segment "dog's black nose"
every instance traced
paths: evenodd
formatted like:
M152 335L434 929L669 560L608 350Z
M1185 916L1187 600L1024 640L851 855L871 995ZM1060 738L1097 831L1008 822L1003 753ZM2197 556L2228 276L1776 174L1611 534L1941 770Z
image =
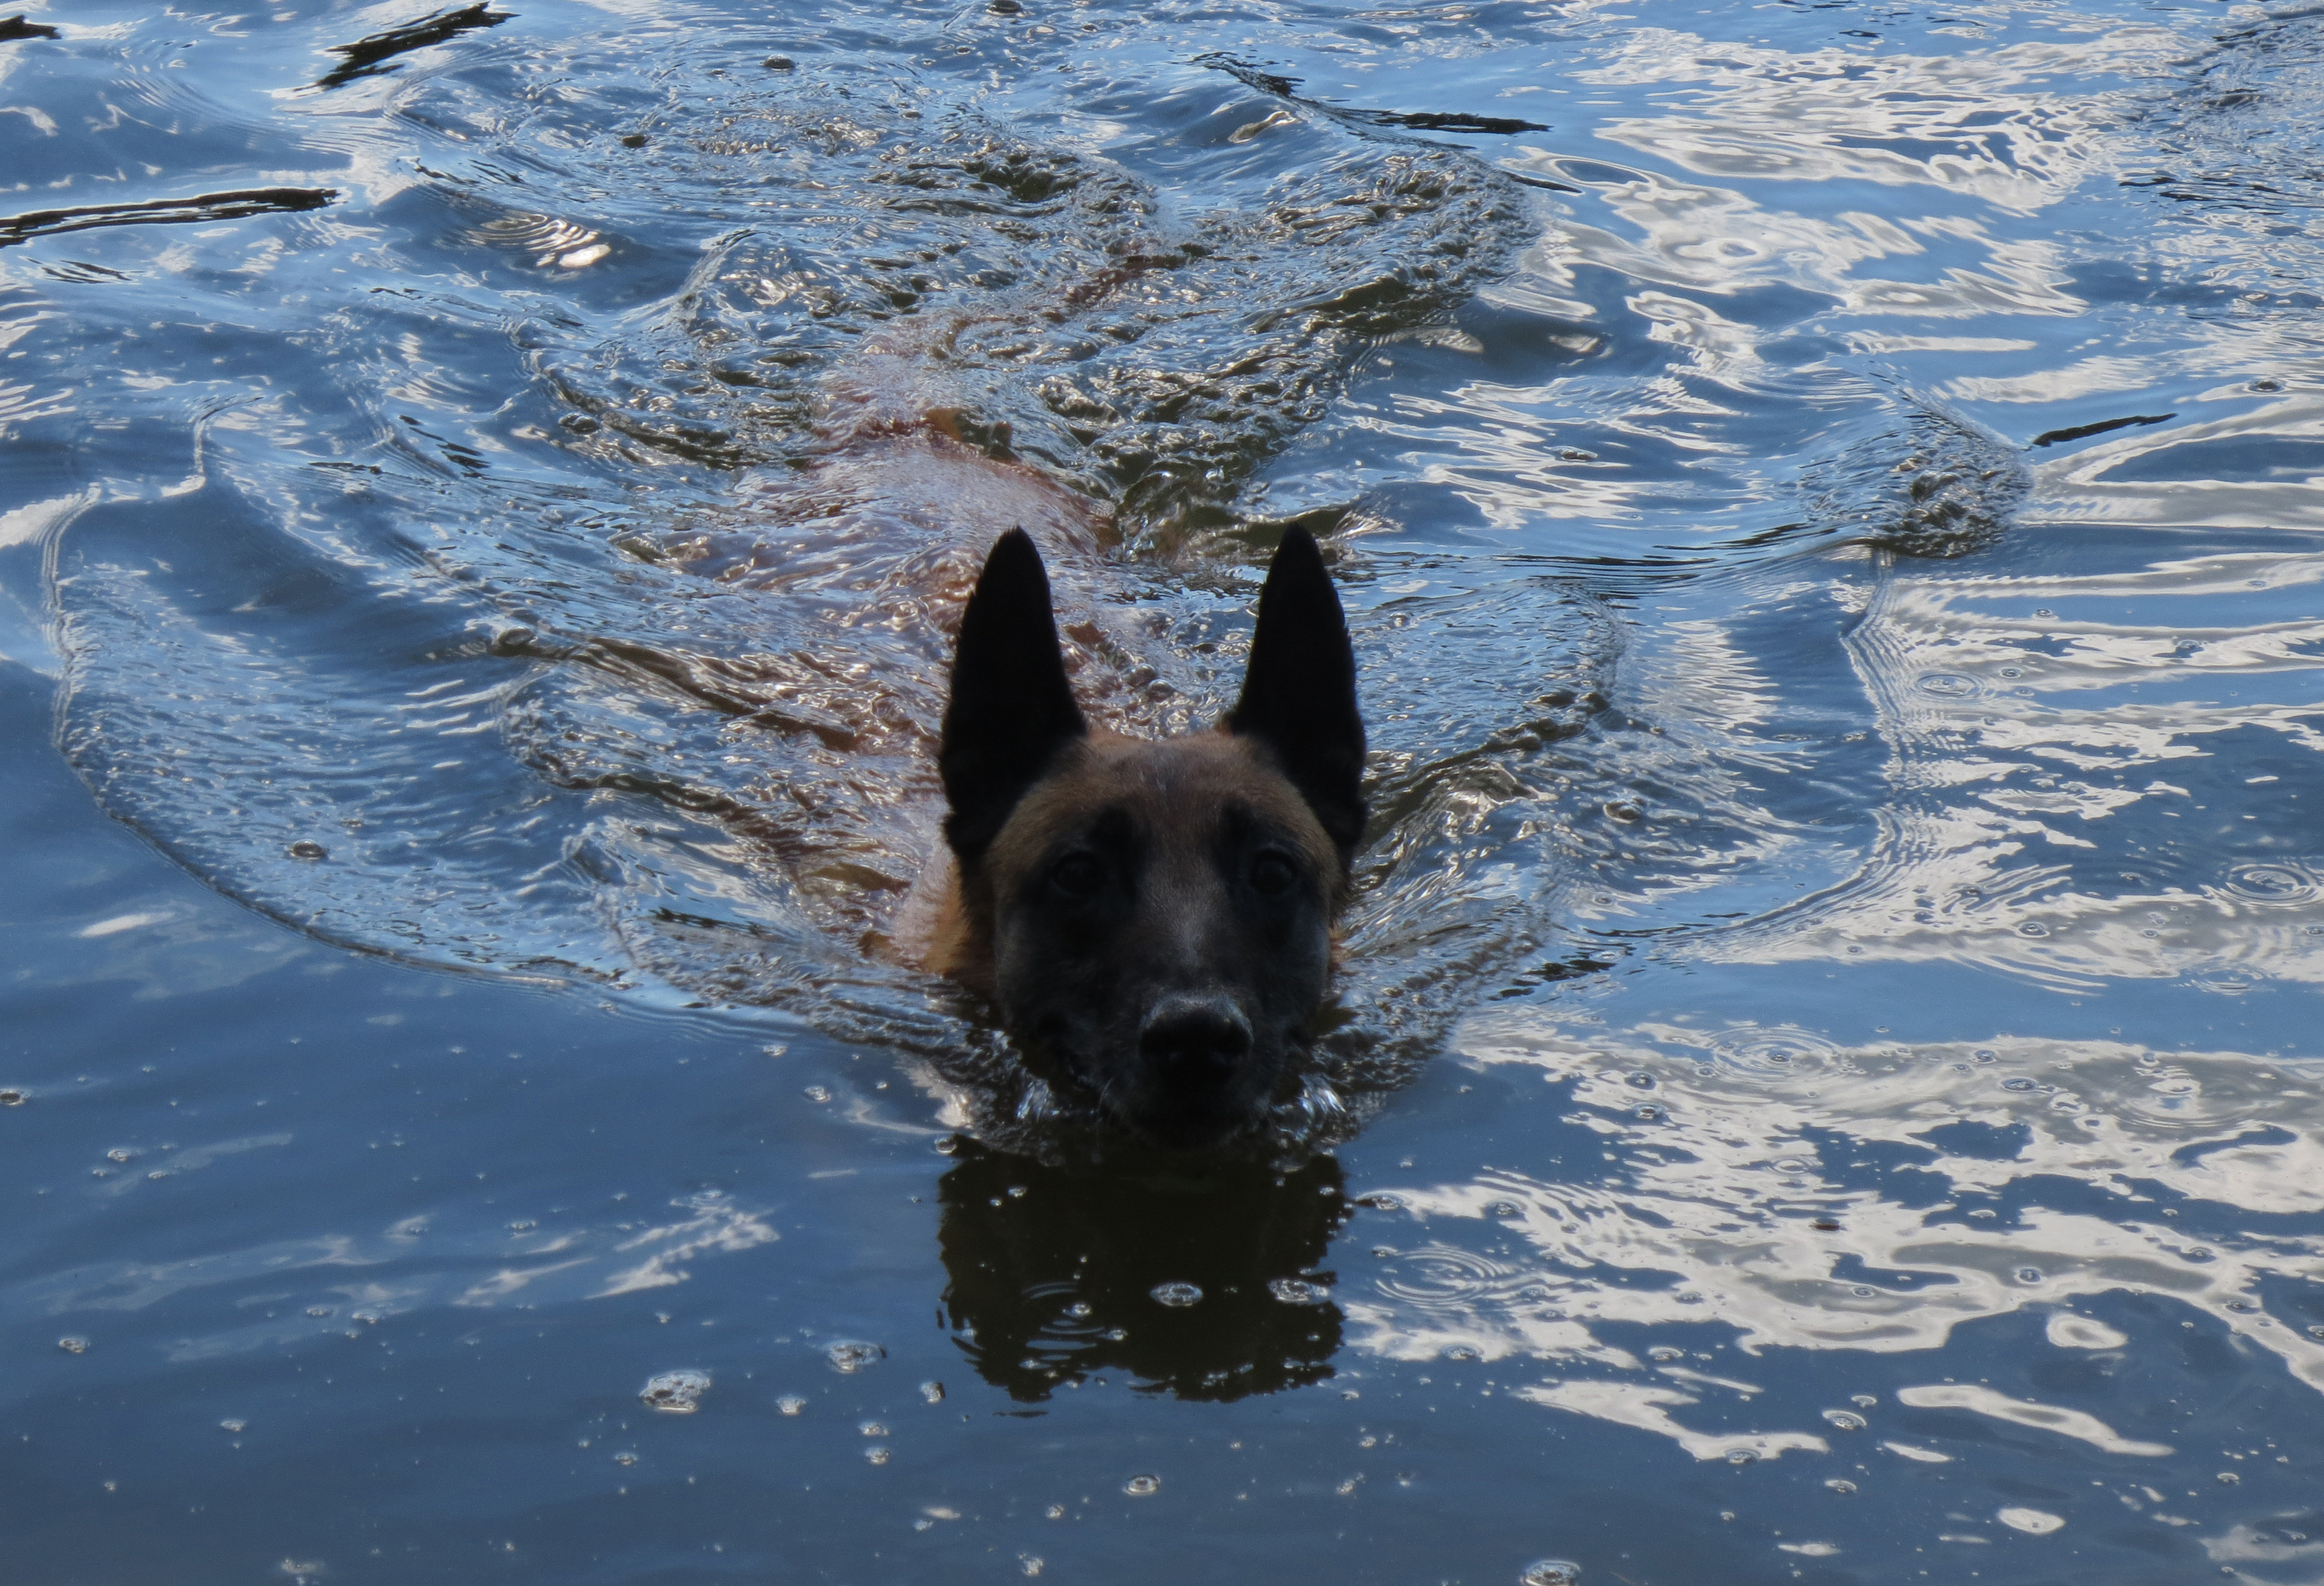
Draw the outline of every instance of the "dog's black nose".
M1231 1000L1218 996L1178 994L1164 998L1148 1014L1139 1036L1140 1053L1157 1071L1210 1083L1222 1079L1250 1054L1253 1035L1249 1019Z

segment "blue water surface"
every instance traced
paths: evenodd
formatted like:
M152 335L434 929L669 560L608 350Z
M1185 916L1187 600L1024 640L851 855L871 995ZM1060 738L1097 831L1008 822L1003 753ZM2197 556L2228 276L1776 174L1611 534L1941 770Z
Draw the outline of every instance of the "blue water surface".
M751 7L708 0L509 0L464 8L284 3L272 9L56 5L0 31L0 789L8 894L0 1120L0 1578L28 1582L1143 1581L2309 1586L2324 1575L2324 16L2227 3L1447 4L1372 8L1250 0ZM1231 699L1266 557L1291 523L1323 536L1351 616L1374 752L1335 1046L1268 1153L1221 1160L1089 1160L1073 1102L1029 1082L972 1005L898 948L940 815L929 761L956 597L1004 516L1080 540L1054 561L1079 687L1101 721L1184 731ZM994 463L980 496L901 440L933 412Z

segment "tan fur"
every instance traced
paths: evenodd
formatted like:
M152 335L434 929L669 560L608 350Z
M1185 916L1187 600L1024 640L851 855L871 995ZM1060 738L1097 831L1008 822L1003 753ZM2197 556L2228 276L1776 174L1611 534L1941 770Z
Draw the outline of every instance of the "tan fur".
M954 864L943 865L921 906L925 924L915 933L920 966L985 992L991 990L993 900L1038 864L1071 816L1101 804L1127 807L1168 846L1193 847L1205 839L1204 816L1235 800L1296 835L1315 875L1336 876L1341 869L1332 842L1296 788L1275 769L1266 750L1249 740L1213 731L1157 742L1094 729L1087 739L1069 749L1024 798L988 851L978 874L964 886Z

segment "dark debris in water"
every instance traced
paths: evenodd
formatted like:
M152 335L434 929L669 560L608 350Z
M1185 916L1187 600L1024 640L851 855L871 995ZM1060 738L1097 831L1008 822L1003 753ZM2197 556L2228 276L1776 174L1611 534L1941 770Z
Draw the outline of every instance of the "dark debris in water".
M1200 64L1227 73L1259 92L1293 102L1345 124L1370 127L1483 135L1504 135L1550 130L1546 124L1509 117L1485 116L1464 113L1401 112L1340 106L1306 97L1296 92L1300 79L1269 72L1224 53L1200 57Z
M2035 448L2082 439L2129 427L2154 425L2166 422L2178 415L2174 412L2158 415L2125 417L2047 431L2036 437L2030 444Z
M383 64L399 55L448 41L466 32L496 26L515 14L493 10L485 0L453 10L442 11L331 50L343 62L317 81L316 88L332 88L364 77L382 74L400 68Z
M51 24L30 23L23 14L0 19L0 43L35 39L54 40L61 38L60 31Z
M338 198L338 189L281 187L226 191L185 198L79 207L32 212L0 219L0 248L21 244L36 237L110 226L152 224L200 224L264 215L309 211L327 206Z

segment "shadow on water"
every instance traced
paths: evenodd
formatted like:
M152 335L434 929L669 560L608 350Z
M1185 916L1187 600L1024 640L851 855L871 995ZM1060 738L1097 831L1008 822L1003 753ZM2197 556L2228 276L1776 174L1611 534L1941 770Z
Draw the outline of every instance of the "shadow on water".
M1021 1402L1038 1402L1105 1370L1128 1372L1142 1391L1219 1402L1315 1384L1332 1377L1343 1324L1319 1263L1349 1212L1338 1163L1320 1157L1286 1175L1259 1164L1150 1165L1100 1174L1052 1167L962 1141L958 1164L942 1177L940 1251L948 1279L942 1314L980 1376Z

